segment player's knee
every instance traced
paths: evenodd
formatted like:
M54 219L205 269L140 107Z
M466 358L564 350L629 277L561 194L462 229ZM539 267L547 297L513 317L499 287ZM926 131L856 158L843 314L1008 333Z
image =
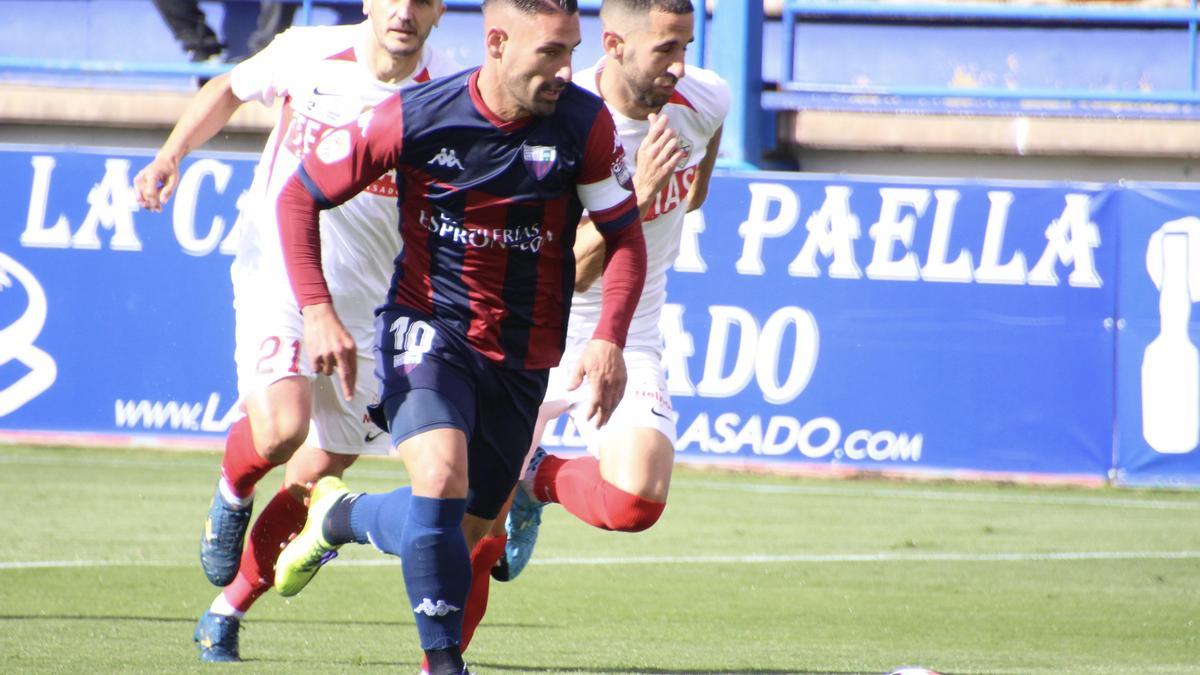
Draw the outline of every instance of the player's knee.
M604 520L606 529L623 532L640 532L648 529L658 522L665 508L665 503L652 501L627 493L622 492L618 495L609 495L605 502L606 509ZM610 492L617 490L613 487Z
M255 450L264 458L275 463L287 462L308 437L309 426L307 417L274 416L267 419L252 420L252 427L255 440Z
M302 430L295 427L273 427L269 429L267 434L261 443L255 443L260 455L275 463L287 462L305 440L309 430L305 425Z

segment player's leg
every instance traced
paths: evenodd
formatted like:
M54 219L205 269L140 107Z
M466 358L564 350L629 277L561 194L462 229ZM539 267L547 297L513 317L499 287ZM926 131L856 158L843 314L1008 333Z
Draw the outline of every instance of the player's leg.
M629 348L624 353L629 380L625 395L604 429L595 431L579 411L572 411L576 423L585 434L594 455L567 460L550 456L541 461L530 476L534 495L543 500L561 503L570 512L589 524L604 529L629 532L641 531L655 525L665 506L674 460L675 423L658 350Z
M627 532L643 531L656 523L664 510L674 458L675 426L658 350L626 349L625 358L629 379L624 397L604 429L598 430L573 408L571 416L586 439L594 456L564 459L535 448L516 494L507 521L509 539L501 569L510 580L521 573L531 556L537 538L541 507L546 503L559 503L582 521L602 529Z
M470 593L464 609L462 647L465 651L487 609L492 569L504 553L507 537L500 517L507 509L525 460L522 448L529 445L542 428L538 403L545 395L548 372L541 371L522 373L493 373L494 377L484 378L490 385L481 385L481 396L490 403L486 414L479 417L470 447L468 516L464 523L464 532L472 549L471 562L472 575Z
M604 434L598 458L587 456L566 460L549 455L538 469L533 488L535 494L551 502L562 504L569 512L590 525L611 531L640 532L655 524L664 510L673 466L674 444L660 430L646 427L633 427Z
M246 416L234 423L228 431L221 469L221 475L211 503L201 542L201 561L205 574L214 585L223 586L231 582L237 571L257 483L273 467L285 462L307 437L311 402L311 386L306 378L294 376L281 379L244 397L243 401Z
M216 597L198 623L194 639L199 644L201 661L240 661L238 631L246 613L271 585L274 578L275 562L281 548L299 531L305 520L307 509L303 502L308 493L307 485L326 475L340 476L358 456L332 454L305 444L293 456L286 466L284 484L258 515L250 531L237 575Z
M492 578L505 582L516 578L530 559L538 537L542 513L546 502L534 497L532 493L533 484L531 479L515 489L504 509L505 551L491 572ZM539 445L547 424L570 409L573 402L567 398L566 385L562 375L568 371L561 367L551 372L547 396L539 407L535 430L522 470L522 475L531 477L536 474L537 466L548 455ZM574 358L569 350L567 359Z

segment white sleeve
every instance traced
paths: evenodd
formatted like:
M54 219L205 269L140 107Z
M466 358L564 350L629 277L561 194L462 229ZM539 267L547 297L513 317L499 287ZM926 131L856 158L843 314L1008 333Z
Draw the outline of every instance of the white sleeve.
M731 107L731 93L726 81L714 72L703 69L694 69L688 72L688 77L695 77L693 81L701 85L700 94L692 101L701 113L708 127L706 131L709 138L721 127Z
M296 42L294 29L290 29L275 37L267 47L234 67L230 73L230 80L233 93L243 101L256 100L268 106L272 105L276 98L286 95L287 87L285 75L289 66L293 66L297 56L294 46Z

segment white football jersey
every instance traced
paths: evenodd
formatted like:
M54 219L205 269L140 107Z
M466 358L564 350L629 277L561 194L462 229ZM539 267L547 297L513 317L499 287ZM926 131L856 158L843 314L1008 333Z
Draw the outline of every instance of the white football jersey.
M230 71L232 91L242 101L257 100L269 105L282 98L280 117L270 135L256 170L243 215L238 249L234 263L236 279L253 278L254 292L276 296L279 302L296 307L281 252L277 214L278 195L303 158L329 130L354 121L401 88L446 73L431 73L431 51L427 45L411 77L395 85L379 82L360 56L360 46L372 40L370 22L354 25L291 28L275 38L269 46ZM373 307L383 300L390 285L394 257L400 252L398 196L394 173L386 174L346 203L320 213L322 261L328 286L337 307Z
M667 273L677 257L690 188L696 179L710 140L721 126L730 107L731 95L725 82L714 72L696 67L687 67L683 78L678 82L674 93L661 112L667 115L669 127L676 132L686 155L643 219L643 227L648 259L644 289L629 330L627 345L660 348L659 316L666 299ZM597 281L587 292L574 294L568 333L573 337L589 338L599 321L601 300L601 282ZM628 169L636 173L636 154L649 129L649 121L627 118L609 104L624 149ZM574 79L576 84L598 94L598 79L604 65L603 58L597 65L577 73Z

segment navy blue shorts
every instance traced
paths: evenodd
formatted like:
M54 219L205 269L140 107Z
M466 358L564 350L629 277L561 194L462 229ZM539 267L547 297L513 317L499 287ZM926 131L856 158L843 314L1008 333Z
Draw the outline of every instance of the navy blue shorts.
M470 347L459 332L442 324L435 325L424 315L411 309L386 310L376 317L376 376L381 380L380 403L371 410L372 419L390 434L393 447L413 435L438 428L457 428L465 433L468 443L468 512L483 519L495 518L514 487L526 452L531 444L539 406L546 391L549 370L509 370L489 360Z

